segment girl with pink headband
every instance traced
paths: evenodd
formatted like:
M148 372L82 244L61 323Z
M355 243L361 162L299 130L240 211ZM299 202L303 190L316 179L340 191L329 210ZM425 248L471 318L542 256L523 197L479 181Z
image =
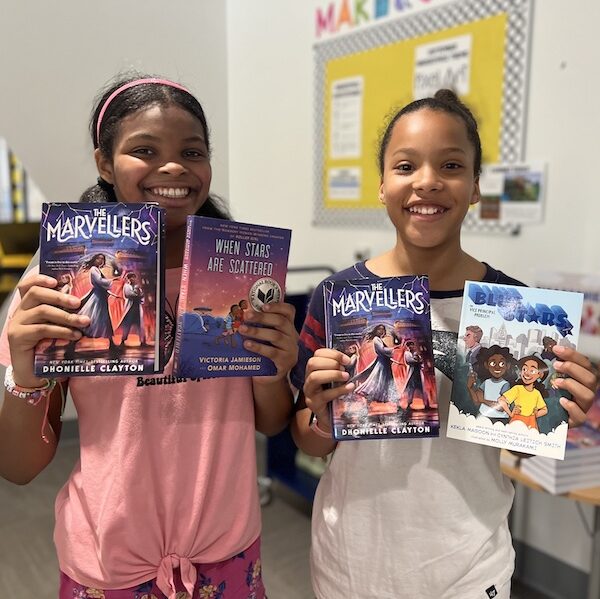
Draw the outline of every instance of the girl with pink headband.
M30 482L53 459L60 436L62 395L68 386L78 413L81 458L56 499L55 541L61 573L59 599L98 597L106 599L133 599L145 596L160 599L203 598L235 599L264 598L260 554L260 512L256 476L255 429L269 435L280 431L289 420L293 399L286 377L298 358L293 306L275 302L240 327L246 348L271 358L278 368L274 377L189 380L173 377L171 358L162 376L76 377L57 383L33 375L33 347L43 338L78 340L90 317L74 314L81 300L57 289L57 280L33 272L23 280L10 308L10 317L0 339L0 363L11 366L10 390L25 390L23 397L6 390L0 420L0 476L19 484ZM166 209L167 359L171 357L187 219L191 213L230 220L226 206L210 194L211 173L209 132L203 109L194 96L180 84L162 78L137 76L116 81L97 101L90 126L99 181L83 193L81 201L157 202ZM46 440L39 438L44 413L42 402L25 402L29 391L50 394Z

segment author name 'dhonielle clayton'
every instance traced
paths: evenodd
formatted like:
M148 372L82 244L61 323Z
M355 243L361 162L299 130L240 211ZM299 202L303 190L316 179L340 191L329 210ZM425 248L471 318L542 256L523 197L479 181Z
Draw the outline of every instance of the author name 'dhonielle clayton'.
M348 427L341 430L340 432L342 436L355 437L359 437L367 435L381 435L385 436L390 435L423 435L431 432L431 427L427 425L408 425L374 427L370 426L353 428Z

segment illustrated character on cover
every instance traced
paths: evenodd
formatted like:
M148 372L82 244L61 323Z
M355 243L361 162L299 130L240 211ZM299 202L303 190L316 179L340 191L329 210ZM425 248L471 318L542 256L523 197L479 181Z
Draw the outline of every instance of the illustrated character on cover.
M391 336L394 344L391 361L392 376L395 384L398 397L403 398L410 375L410 368L406 361L406 355L407 347L401 334L401 321L395 321ZM406 403L401 399L399 407L406 410Z
M117 328L121 328L122 332L121 346L124 346L132 329L138 334L141 347L147 347L144 323L144 311L143 307L144 299L144 294L142 289L137 283L137 275L133 272L128 272L125 276L126 282L123 287L123 295L125 299L125 306L123 316Z
M417 350L414 340L407 340L405 344L406 347L404 356L404 360L408 368L408 376L406 386L401 401L401 407L404 409L414 409L412 405L416 395L420 396L426 408L430 408L428 397L424 391L422 365L422 359Z
M242 299L238 302L238 306L239 306L241 311L240 312L238 316L238 321L239 319L241 325L244 321L248 316L250 311L249 309L249 305L248 300L244 299ZM238 327L239 329L239 324Z
M373 401L381 403L385 403L394 397L394 382L391 365L391 360L393 353L393 348L387 347L383 339L387 334L386 327L382 324L377 324L365 337L364 345L372 345L375 354L375 358L371 364L365 369L357 374L354 379L362 379L366 377L355 389L355 393L364 396L369 401Z
M469 369L472 370L481 347L480 342L483 335L483 330L478 326L472 325L467 327L463 339L467 350L465 358L466 365L469 365Z
M225 330L221 335L221 339L232 347L236 347L235 338L235 334L241 324L242 310L238 304L234 304L230 306L230 311L224 320ZM218 343L219 339L217 337L216 342Z
M492 423L500 422L507 423L509 416L497 398L510 389L516 378L516 362L508 348L493 345L488 348L483 348L478 352L473 371L469 373L467 380L467 387L473 403L478 407L478 415L488 417Z
M109 291L114 279L109 279L103 274L102 269L106 264L105 254L97 253L83 263L82 270L89 271L91 289L82 299L79 314L90 316L90 325L82 330L84 336L90 338L104 338L109 340L109 347L112 351L117 348L112 339L114 333L110 315L108 300L110 295L117 297Z
M501 395L498 399L506 413L510 416L509 424L515 421L522 421L530 428L538 430L537 418L547 414L548 410L544 398L547 393L543 380L548 376L548 367L541 358L533 354L523 358L517 362L521 383L515 385Z
M359 364L360 356L360 347L358 343L353 343L349 345L344 353L350 358L350 362L345 368L349 374L351 378L355 376L358 372L357 368Z

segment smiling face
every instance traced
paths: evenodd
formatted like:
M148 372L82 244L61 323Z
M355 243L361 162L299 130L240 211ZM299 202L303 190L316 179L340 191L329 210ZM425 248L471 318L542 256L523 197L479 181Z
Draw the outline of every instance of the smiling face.
M394 125L383 159L383 173L379 194L396 229L398 238L407 250L411 247L443 249L460 246L460 228L470 205L480 200L478 180L474 173L475 149L468 137L466 128L460 117L439 110L423 109L402 115Z
M521 378L524 384L527 385L535 383L537 379L541 377L542 375L536 360L526 360L523 364L521 368Z
M494 354L485 361L485 365L487 369L493 378L498 379L502 378L508 370L508 364L504 356L500 354Z
M131 114L121 121L113 147L113 155L109 159L97 149L95 155L99 173L105 180L113 185L118 200L124 202L156 202L167 210L167 229L171 230L184 226L188 215L195 214L208 198L212 173L204 131L201 122L188 111L174 105L162 106L155 105Z

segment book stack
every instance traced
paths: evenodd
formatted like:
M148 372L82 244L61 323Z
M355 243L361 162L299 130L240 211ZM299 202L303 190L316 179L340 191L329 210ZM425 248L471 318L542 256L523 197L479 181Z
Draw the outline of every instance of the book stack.
M559 494L580 489L600 486L600 399L596 399L594 406L590 409L586 423L580 427L569 429L568 434L564 461L538 456L521 461L521 471L542 486L550 493Z

